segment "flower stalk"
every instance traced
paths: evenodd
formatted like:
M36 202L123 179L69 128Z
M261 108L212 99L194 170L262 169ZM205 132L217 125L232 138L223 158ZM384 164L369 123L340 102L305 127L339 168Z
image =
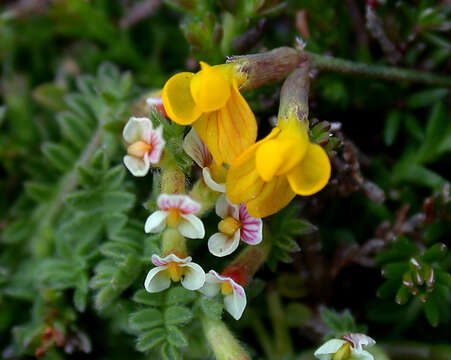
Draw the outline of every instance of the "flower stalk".
M164 168L162 172L161 187L161 192L167 194L185 194L185 175L177 166L172 164L168 164L168 166Z
M225 276L230 276L239 284L244 287L247 285L253 276L264 263L269 255L272 244L269 236L264 236L263 240L260 244L253 246L248 246L226 267L222 273Z
M203 316L201 320L206 337L214 353L217 360L250 360L249 356L222 321L218 320L214 320L207 317Z
M309 76L310 65L308 60L305 60L287 77L281 89L280 100L280 104L278 117L279 119L288 118L292 111L295 110L298 119L302 121L308 121L309 110L308 105L308 99L310 83Z

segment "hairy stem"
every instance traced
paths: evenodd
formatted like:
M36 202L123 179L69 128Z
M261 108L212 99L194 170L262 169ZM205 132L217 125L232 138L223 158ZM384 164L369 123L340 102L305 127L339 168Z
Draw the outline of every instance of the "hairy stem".
M310 58L312 67L322 70L339 72L347 74L363 76L383 79L391 81L402 81L422 83L431 85L451 87L451 77L428 72L387 66L365 64L324 55L322 55L306 52Z
M221 320L213 320L203 315L202 320L203 329L206 337L214 353L217 360L250 360L249 356L232 334L226 326Z

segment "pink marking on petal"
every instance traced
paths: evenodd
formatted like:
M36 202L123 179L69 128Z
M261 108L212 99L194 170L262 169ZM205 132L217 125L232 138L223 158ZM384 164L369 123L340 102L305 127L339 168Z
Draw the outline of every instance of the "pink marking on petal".
M159 256L155 254L153 254L151 258L153 265L158 266L163 266L167 265L168 261L165 261L166 258L162 258Z
M229 283L230 283L232 287L234 292L238 294L239 296L243 297L245 296L245 292L242 286L239 285L232 280L230 280Z
M193 214L194 214L200 211L201 207L201 205L187 196L183 199L183 203L179 207L182 213L186 215Z
M153 164L155 164L159 162L161 157L162 152L164 148L165 142L162 136L162 130L161 125L160 127L153 131L152 131L151 135L150 144L152 145L152 149L149 154L149 161Z
M262 240L262 230L263 224L261 219L255 218L251 216L248 212L245 204L241 204L239 210L239 220L241 223L241 240L246 243L252 245L259 244Z

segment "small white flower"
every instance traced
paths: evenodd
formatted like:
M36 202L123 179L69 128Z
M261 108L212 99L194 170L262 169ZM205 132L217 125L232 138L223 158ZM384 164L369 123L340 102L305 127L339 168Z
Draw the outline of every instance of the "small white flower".
M160 160L161 155L165 144L162 134L162 125L155 129L154 130L151 120L147 118L141 118L131 117L123 129L123 137L127 145L127 154L123 159L125 165L130 172L135 176L140 177L145 176L148 172L151 164L157 164Z
M355 360L374 360L374 356L367 351L363 350L363 346L370 347L376 343L374 339L364 334L348 334L339 339L332 339L328 341L315 351L314 356L321 360L333 360L337 359L344 360L350 359Z
M206 275L204 286L199 291L203 294L209 297L216 296L220 291L224 297L224 307L231 315L235 320L239 320L243 313L247 303L245 291L242 286L238 284L230 277L222 276L213 270L211 270Z
M152 262L156 267L150 270L147 274L144 285L147 292L153 293L162 291L170 287L171 281L177 282L180 281L183 287L189 290L198 290L204 285L205 279L205 271L197 264L192 262L192 257L187 257L182 259L174 254L170 254L166 257L162 258L154 254L152 257Z
M145 225L145 233L159 233L167 226L177 229L181 234L187 238L195 239L199 238L200 239L205 236L205 230L202 222L195 214L201 209L201 205L192 199L188 195L176 194L172 195L166 194L161 194L157 200L157 204L160 210L153 212L147 219Z
M218 225L219 232L212 235L208 241L208 247L210 252L215 256L222 257L230 254L236 250L239 245L240 240L250 245L256 245L262 241L262 220L249 215L245 204L238 205L234 205L229 202L224 194L216 201L216 213L223 219Z
M198 166L202 168L202 174L205 184L211 189L217 192L225 193L225 180L227 169L221 165L219 166L213 162L213 158L210 152L193 128L192 128L185 137L183 143L183 150L195 161Z

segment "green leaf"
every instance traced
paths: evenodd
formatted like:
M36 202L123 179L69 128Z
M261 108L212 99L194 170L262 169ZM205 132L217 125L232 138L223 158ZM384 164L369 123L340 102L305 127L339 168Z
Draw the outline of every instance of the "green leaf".
M88 298L89 286L89 279L86 273L84 272L79 275L77 279L76 286L74 294L74 303L77 310L81 312L84 312L86 308Z
M57 119L61 129L64 138L68 140L71 144L79 149L83 149L86 144L91 136L93 131L92 125L88 123L82 118L71 112L63 112L58 115Z
M43 152L45 156L54 167L62 172L66 172L70 170L77 157L75 153L65 145L52 143L46 143L43 147Z
M440 313L439 315L439 310L436 303L435 302L433 297L430 297L424 306L424 311L428 321L430 325L435 327L438 325L439 321Z
M131 328L136 331L140 331L150 329L158 326L163 325L164 321L162 313L159 310L150 308L152 309L147 309L136 312L130 315L129 323Z
M447 253L447 248L445 244L441 243L437 243L427 249L422 256L422 258L425 262L429 262L430 263L439 261L443 259L443 258Z
M164 328L157 328L143 334L138 337L137 345L136 346L138 350L142 352L146 352L154 348L160 344L165 340L166 336L166 332Z
M133 297L133 301L134 301L141 304L151 306L161 306L164 302L164 293L149 293L146 291L141 289L136 292Z
M54 185L46 184L48 183L34 182L27 182L25 185L25 190L28 195L34 200L37 202L45 202L49 201L52 197L55 191Z
M394 142L399 131L401 123L402 118L400 112L396 110L394 110L389 113L385 123L384 132L384 142L387 146L391 146Z
M132 208L135 202L135 196L129 193L118 191L85 190L81 190L71 193L66 199L67 204L76 210L90 213L97 212L107 212L113 210L116 212L121 212L126 211Z
M166 325L175 325L187 323L192 320L193 316L193 315L192 311L188 308L180 306L171 306L167 308L166 309L164 315Z
M188 341L186 337L183 333L178 327L171 325L166 327L167 333L167 341L174 346L179 348L188 346Z
M444 99L448 94L449 90L445 88L436 88L434 89L430 89L415 93L408 98L407 101L408 106L412 108L416 108L429 106Z
M166 304L169 306L179 304L187 304L193 302L196 298L197 296L196 292L191 291L184 288L180 286L176 286L178 287L173 287L167 291L166 296Z
M161 347L160 350L161 358L164 360L181 360L182 358L180 352L175 346L168 343L164 343Z
M64 95L68 92L65 88L55 83L45 83L40 85L34 89L32 94L35 101L53 111L59 111L65 109L66 107L64 100Z
M204 314L208 317L215 320L220 320L222 317L223 307L223 303L214 298L210 298L205 296L202 296L199 301L200 307Z

